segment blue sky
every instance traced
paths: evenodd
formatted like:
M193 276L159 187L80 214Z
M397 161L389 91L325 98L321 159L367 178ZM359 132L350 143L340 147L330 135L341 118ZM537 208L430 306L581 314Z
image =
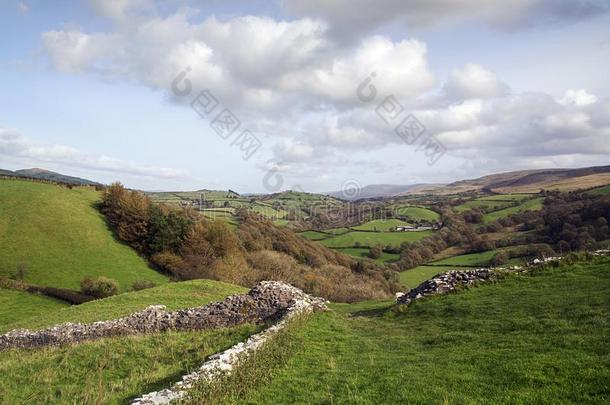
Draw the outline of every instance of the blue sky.
M333 191L350 182L404 184L445 182L512 169L610 164L610 82L606 66L610 59L610 20L607 1L582 2L519 0L511 7L495 7L478 0L468 0L456 6L443 0L406 2L357 0L350 8L344 0L300 2L292 1L182 1L156 2L152 0L62 1L3 1L0 5L0 154L0 169L41 167L105 182L120 181L134 188L159 189L231 188L248 193L299 187L308 191ZM434 162L414 145L406 145L375 113L376 106L390 94L426 127L425 136L432 136L447 151ZM210 119L203 119L188 105L199 90L207 89L242 122L241 128L226 141L210 128ZM378 73L374 82L380 97L367 105L356 98L356 87L372 70ZM262 144L247 161L233 140L246 127ZM187 66L193 67L188 76L195 90L185 98L171 93L172 79ZM264 182L271 172L282 185Z

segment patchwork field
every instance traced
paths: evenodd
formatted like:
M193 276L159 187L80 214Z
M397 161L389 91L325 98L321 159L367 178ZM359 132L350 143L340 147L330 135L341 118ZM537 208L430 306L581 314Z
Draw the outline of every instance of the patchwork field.
M396 219L380 219L376 220L369 221L361 225L353 227L351 228L356 230L373 231L386 232L397 227L402 226L406 226L411 225L410 223Z
M394 208L394 212L398 215L407 217L411 220L418 221L436 221L440 219L440 215L432 210L426 208L414 206L399 206Z
M94 188L85 187L65 188L54 185L20 180L0 180L0 244L2 251L0 258L0 276L9 276L18 266L23 265L26 269L25 282L41 285L77 289L85 276L106 276L117 280L122 291L127 291L136 280L145 280L160 284L167 282L167 278L149 267L144 259L138 256L132 249L116 240L101 213L94 207L101 197Z
M338 248L336 250L356 258L368 258L369 249L365 248ZM390 253L382 252L381 256L377 259L374 259L378 262L383 263L390 263L396 261L400 258L399 254Z
M497 211L492 212L484 215L482 220L486 223L491 222L498 219L503 218L516 213L525 211L529 210L534 211L542 209L543 205L544 198L543 197L528 200L519 205L515 207L511 207Z
M476 199L459 205L454 208L457 212L464 212L472 209L479 208L489 210L496 210L513 206L515 203L514 201L502 200L490 200Z
M420 240L427 236L431 235L434 231L400 232L371 232L353 231L319 241L328 247L335 248L366 246L370 247L377 245L388 246L386 245L397 246L404 242L411 242Z

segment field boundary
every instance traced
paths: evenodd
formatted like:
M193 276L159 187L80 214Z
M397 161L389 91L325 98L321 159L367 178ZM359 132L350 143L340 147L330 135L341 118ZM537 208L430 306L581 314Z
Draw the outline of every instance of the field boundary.
M181 381L177 382L170 388L146 394L132 401L130 405L157 405L168 404L176 400L183 398L196 383L210 382L228 375L246 359L254 354L295 319L310 315L315 310L326 309L326 305L322 307L314 305L308 300L301 299L295 301L280 320L279 322L241 342L222 352L212 355L194 372L183 376Z

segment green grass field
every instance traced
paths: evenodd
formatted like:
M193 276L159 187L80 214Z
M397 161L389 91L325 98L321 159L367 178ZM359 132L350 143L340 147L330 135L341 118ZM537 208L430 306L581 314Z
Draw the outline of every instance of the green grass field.
M317 241L328 238L331 236L327 234L322 232L314 231L303 231L305 232L301 232L298 234L305 238L313 241Z
M361 225L351 228L357 230L386 232L399 226L407 226L412 224L396 219L381 219L369 221Z
M432 210L426 208L414 206L401 206L394 208L394 212L398 215L405 216L412 220L435 221L440 220L440 215Z
M325 229L324 232L329 234L338 235L346 233L350 231L350 229L345 227L341 227L339 228L335 228Z
M127 403L129 399L144 393L165 388L202 363L207 356L227 348L260 330L263 326L243 325L235 328L196 332L164 333L147 336L114 338L60 347L31 350L11 350L0 353L0 403L58 403L62 404ZM179 283L170 283L150 289L123 294L75 306L68 307L34 295L0 289L0 334L14 328L37 329L64 322L91 322L121 317L154 304L164 304L171 310L198 306L223 299L229 295L246 292L246 288L209 280L196 280Z
M603 196L610 195L610 185L609 185L601 187L597 188L596 188L586 192L586 194L591 195L599 196Z
M478 198L478 200L483 201L519 201L531 198L534 194L520 194L517 193L513 194L503 194L487 196Z
M406 287L411 289L416 287L424 281L429 279L438 274L446 271L459 269L462 270L465 268L461 267L457 268L454 266L419 266L412 269L407 270L399 273L400 277L400 282L402 286Z
M221 300L230 295L247 292L245 288L226 283L209 280L194 280L184 282L170 283L149 289L121 294L103 299L89 302L80 305L66 306L46 298L20 292L0 289L0 303L13 306L14 310L18 312L18 317L3 306L0 310L0 333L17 328L39 329L60 323L71 322L80 322L84 323L112 319L128 315L152 305L166 305L168 310L173 310L204 305L208 303ZM38 313L34 310L37 306L41 309ZM10 304L10 300L15 300L14 304Z
M365 248L339 248L334 250L336 250L343 253L356 258L368 258L369 249ZM397 261L401 255L397 254L383 252L379 258L374 260L380 263L389 263Z
M494 221L498 219L506 217L512 214L528 210L536 211L542 209L543 205L544 197L528 200L516 207L511 207L486 214L483 217L483 221L486 223Z
M138 256L132 249L116 240L101 214L93 206L99 199L99 193L92 188L78 187L71 190L59 186L36 182L13 180L0 180L0 244L2 251L0 258L0 275L7 276L21 263L27 267L26 282L40 285L78 289L81 281L85 276L106 276L117 280L122 291L127 291L136 280L147 280L160 284L167 282L166 277L149 268L145 260Z
M165 388L180 380L181 376L199 366L207 356L227 348L243 340L261 328L251 325L244 325L234 328L195 332L165 333L146 336L113 338L55 348L28 350L12 350L0 353L0 402L6 404L36 403L42 404L124 404L141 394Z
M489 210L497 210L505 208L510 207L515 203L510 201L486 200L480 199L476 199L454 207L457 212L464 212L476 208L481 208Z
M398 246L404 242L411 242L420 240L425 237L431 235L433 231L403 232L363 232L354 231L321 240L320 243L332 248L355 247L358 242L362 246L371 246L380 245L385 246L389 245L394 246Z
M26 319L33 317L39 317L43 318L48 315L68 307L69 305L61 301L25 292L0 288L0 334L14 328L13 326Z
M580 264L559 268L552 268L525 275L516 275L496 283L486 283L474 288L417 302L400 313L390 310L391 302L371 302L354 305L334 305L334 311L316 314L300 328L291 330L284 346L272 348L272 352L287 351L286 359L273 368L266 365L260 371L261 377L252 389L226 384L224 390L232 394L230 402L255 404L278 403L358 403L367 404L390 403L529 403L563 404L573 403L606 404L610 399L610 271L610 259L596 264Z
M496 250L487 251L478 253L473 253L455 256L437 261L429 263L435 265L443 265L478 266L486 266L488 263L498 251Z

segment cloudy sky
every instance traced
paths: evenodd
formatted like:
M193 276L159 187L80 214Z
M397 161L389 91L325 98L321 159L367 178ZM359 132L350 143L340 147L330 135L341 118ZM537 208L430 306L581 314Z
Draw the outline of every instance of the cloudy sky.
M514 0L505 2L476 0L279 0L275 1L167 0L90 0L86 1L2 0L0 9L0 169L41 167L104 182L119 180L131 187L154 189L230 188L244 192L260 192L299 187L308 191L339 190L344 184L401 184L446 182L512 169L610 165L610 0Z

